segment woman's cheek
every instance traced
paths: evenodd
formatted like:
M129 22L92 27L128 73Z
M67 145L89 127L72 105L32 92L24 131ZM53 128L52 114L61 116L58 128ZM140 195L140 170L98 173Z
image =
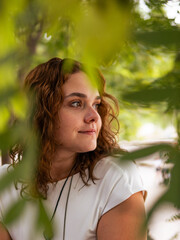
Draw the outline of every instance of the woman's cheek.
M102 125L102 120L100 116L98 126L99 133L101 131Z

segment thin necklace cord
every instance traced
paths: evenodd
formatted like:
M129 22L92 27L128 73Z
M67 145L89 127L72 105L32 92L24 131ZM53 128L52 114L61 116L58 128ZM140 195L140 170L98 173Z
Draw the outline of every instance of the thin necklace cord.
M70 182L68 193L66 201L65 211L64 218L63 234L63 240L65 240L65 236L66 222L67 210L69 198L71 188L72 184L73 177L72 175Z
M66 201L65 210L64 220L63 227L63 240L65 240L65 229L66 221L67 209L69 197L72 183L73 178L73 174L72 177L71 174L73 171L76 165L74 165L68 175L68 176L65 181L60 191L57 202L56 201L56 205L55 207L50 221L52 222L53 219L55 214L60 200L64 189L67 182L69 178L71 175L71 178L69 187ZM45 232L44 230L44 235L43 233L45 240L51 240L51 238L48 238L45 233Z
M63 185L59 194L58 201L57 199L56 205L53 212L51 219L52 222L52 218L53 219L57 209L59 202L61 198L62 193L67 182L71 174L74 169L75 166L74 165L68 175L68 176L65 181Z
M62 193L66 184L68 180L69 176L68 176L65 181L61 189L58 199L56 203L56 205L53 212L51 219L51 221L52 221L56 212L59 202L61 198Z

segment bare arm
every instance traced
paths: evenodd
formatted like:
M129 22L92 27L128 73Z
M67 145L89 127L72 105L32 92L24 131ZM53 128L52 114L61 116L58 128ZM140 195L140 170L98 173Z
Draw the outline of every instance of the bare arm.
M134 194L129 198L109 211L103 215L99 222L97 229L97 239L100 240L110 240L108 239L115 240L145 240L147 239L146 234L146 230L142 231L142 227L145 220L145 215L144 200L141 192L139 192Z
M3 227L2 223L0 223L0 239L3 240L12 240L8 232L4 226Z

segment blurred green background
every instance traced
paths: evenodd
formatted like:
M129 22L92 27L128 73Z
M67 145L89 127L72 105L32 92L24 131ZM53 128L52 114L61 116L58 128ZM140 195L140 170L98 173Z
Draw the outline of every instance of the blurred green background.
M16 177L28 177L36 141L32 141L33 135L25 122L28 109L27 99L22 89L22 82L28 71L36 65L56 56L62 58L69 57L100 68L107 81L107 91L118 98L120 107L119 119L121 127L119 140L143 140L143 135L137 134L140 127L147 122L164 129L171 125L175 130L173 144L160 144L143 149L139 152L127 154L125 158L135 159L159 151L164 151L168 153L167 162L171 162L176 165L172 172L171 184L168 192L159 200L172 202L176 207L180 208L179 184L180 156L179 146L180 142L180 12L180 7L178 1L158 0L125 0L52 0L14 0L10 1L0 0L0 27L1 31L0 38L0 142L1 156L3 163L8 161L7 153L9 148L15 143L27 137L30 142L26 160L23 167L26 171L18 170L6 179L2 179L0 183L0 190L3 191L12 181ZM16 126L12 125L13 119L20 119Z

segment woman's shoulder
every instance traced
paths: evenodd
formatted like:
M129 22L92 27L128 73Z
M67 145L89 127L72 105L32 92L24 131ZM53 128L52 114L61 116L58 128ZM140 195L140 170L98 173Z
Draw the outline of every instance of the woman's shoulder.
M99 184L97 180L97 182L101 188L105 190L103 191L108 195L108 199L106 203L106 206L103 212L104 213L122 202L127 199L133 194L138 192L142 192L145 200L146 196L147 193L144 185L137 164L132 161L122 160L110 156L102 159L98 162L95 169L95 173L97 178L100 177L100 179Z
M95 175L98 179L99 176L107 185L112 184L117 185L115 184L121 185L128 186L129 189L134 189L136 190L141 189L145 190L146 188L144 185L139 168L135 162L134 161L126 160L122 160L115 157L110 156L100 160L96 165L95 170Z
M128 174L131 175L137 173L139 173L138 168L135 162L128 160L120 160L122 159L115 157L109 156L104 158L103 158L100 160L98 162L95 167L95 172L102 173L103 174L109 173L114 175L115 174L119 175L117 176L126 174L124 175Z

